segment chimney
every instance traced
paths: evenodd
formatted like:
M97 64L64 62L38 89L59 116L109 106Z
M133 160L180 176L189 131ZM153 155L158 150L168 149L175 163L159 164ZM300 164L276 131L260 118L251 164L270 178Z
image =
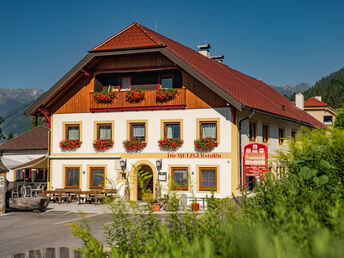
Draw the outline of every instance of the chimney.
M322 101L322 97L320 96L315 96L314 98L320 101Z
M207 44L203 45L199 45L197 46L199 50L197 51L201 54L207 57L208 58L210 58L210 44Z
M295 97L295 103L296 107L300 108L300 109L304 110L304 95L300 92L296 94Z
M224 58L224 55L220 55L222 56L215 56L209 57L214 60L222 63Z

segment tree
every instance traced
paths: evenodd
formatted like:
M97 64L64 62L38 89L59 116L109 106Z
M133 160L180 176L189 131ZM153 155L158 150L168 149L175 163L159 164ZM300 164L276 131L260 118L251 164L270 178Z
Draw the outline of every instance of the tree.
M339 111L337 115L335 120L334 127L341 129L343 129L344 131L344 105Z
M0 139L4 139L5 138L3 134L2 133L1 125L3 122L3 120L1 116L0 118Z
M7 141L13 139L14 137L13 133L12 132L7 135L7 140L6 138Z
M45 124L45 118L41 117L38 117L34 116L31 118L30 125L30 129L32 129L43 124L44 122Z

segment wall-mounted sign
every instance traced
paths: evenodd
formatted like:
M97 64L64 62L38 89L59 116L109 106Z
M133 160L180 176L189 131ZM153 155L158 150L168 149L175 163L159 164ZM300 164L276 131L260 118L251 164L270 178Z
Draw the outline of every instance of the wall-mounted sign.
M161 181L167 181L167 172L158 172L158 180Z
M3 189L5 185L5 176L0 176L0 189Z
M186 159L195 158L222 158L222 155L219 153L168 153L167 156L167 158L188 158Z
M244 147L244 183L246 179L246 176L260 176L268 171L268 148L267 146L262 144L255 143L253 144L249 144Z

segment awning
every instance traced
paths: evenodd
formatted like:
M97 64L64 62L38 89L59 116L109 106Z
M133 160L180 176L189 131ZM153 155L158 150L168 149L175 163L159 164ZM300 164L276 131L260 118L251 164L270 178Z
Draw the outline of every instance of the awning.
M18 169L35 168L47 168L48 166L48 156L45 155L38 158L25 163L23 163L17 166L12 168L13 170Z
M0 159L0 172L8 172L9 171L2 162Z

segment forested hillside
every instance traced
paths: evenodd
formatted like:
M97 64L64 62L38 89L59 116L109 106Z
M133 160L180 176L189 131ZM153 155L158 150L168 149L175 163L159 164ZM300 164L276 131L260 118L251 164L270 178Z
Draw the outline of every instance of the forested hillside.
M327 76L316 82L315 86L308 90L304 92L305 100L306 100L313 96L322 96L322 101L330 106L337 109L341 107L344 103L344 67L339 70Z

